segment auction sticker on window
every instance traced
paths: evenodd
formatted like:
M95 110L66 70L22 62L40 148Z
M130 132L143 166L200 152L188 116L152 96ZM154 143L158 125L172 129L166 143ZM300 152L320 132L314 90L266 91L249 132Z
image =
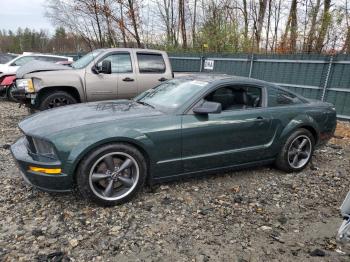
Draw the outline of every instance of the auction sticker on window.
M207 70L213 70L214 68L214 60L206 59L204 62L204 69Z

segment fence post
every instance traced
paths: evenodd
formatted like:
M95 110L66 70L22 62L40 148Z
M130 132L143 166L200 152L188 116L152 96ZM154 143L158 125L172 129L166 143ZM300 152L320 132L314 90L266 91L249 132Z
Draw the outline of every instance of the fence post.
M251 55L250 65L249 74L249 78L251 78L253 68L254 54Z
M202 55L200 58L200 68L199 72L202 72L203 68L203 61L204 57Z
M328 66L326 77L323 88L322 92L321 101L324 101L325 99L326 90L327 88L330 75L332 65L333 61L333 54L330 58L330 60Z

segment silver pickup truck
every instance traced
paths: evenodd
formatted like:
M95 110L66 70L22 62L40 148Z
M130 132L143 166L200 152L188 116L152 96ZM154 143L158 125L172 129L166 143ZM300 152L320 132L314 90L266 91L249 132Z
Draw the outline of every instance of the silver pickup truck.
M156 50L142 49L112 48L114 49L98 49L87 54L77 61L72 64L71 67L34 62L25 65L17 71L16 79L16 88L13 92L13 96L21 103L25 104L30 108L42 110L76 103L93 101L132 98L140 93L157 85L161 82L173 78L173 74L170 62L166 52Z

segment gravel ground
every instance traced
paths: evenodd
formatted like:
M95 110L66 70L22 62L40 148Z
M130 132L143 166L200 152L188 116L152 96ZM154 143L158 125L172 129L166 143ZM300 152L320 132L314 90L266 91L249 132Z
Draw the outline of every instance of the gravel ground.
M100 208L84 201L77 193L63 194L51 194L40 192L25 185L21 178L7 146L14 142L20 134L16 124L27 115L27 110L9 102L0 101L0 185L2 189L0 195L0 260L9 261L243 261L349 261L350 257L341 253L341 247L335 241L336 232L341 221L338 208L350 187L350 135L350 124L340 123L341 128L337 135L327 146L315 152L313 163L303 172L296 174L286 174L269 167L264 167L208 177L158 185L153 188L146 189L131 203L111 208Z

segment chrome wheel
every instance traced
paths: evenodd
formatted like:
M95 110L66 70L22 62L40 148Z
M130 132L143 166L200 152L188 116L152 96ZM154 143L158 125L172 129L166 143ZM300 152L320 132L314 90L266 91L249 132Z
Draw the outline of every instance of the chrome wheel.
M311 156L312 152L312 143L309 137L305 135L300 135L295 138L290 145L288 151L288 161L290 166L296 169L298 169L304 167L308 162Z
M100 198L105 200L112 201L121 199L125 197L133 191L136 186L139 179L139 166L137 162L133 157L126 153L122 152L112 152L114 153L109 153L103 156L96 161L92 167L89 176L89 181L90 187L94 194Z

